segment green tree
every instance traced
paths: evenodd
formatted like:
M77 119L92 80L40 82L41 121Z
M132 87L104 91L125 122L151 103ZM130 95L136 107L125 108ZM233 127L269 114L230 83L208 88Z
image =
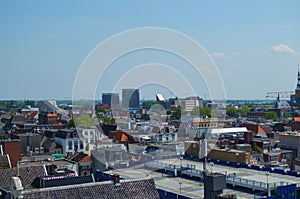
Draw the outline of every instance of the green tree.
M293 115L289 113L286 113L282 116L285 118L293 118Z
M240 114L240 115L244 117L247 116L247 115L250 111L250 109L246 107L241 107L243 108L238 109L238 111Z
M16 110L11 109L10 111L9 109L9 113L15 115L16 114Z
M279 118L277 114L273 111L269 111L271 112L266 113L265 118L267 119L271 119L275 120Z
M226 114L229 116L238 116L238 109L234 107L230 106L227 106L226 109Z
M172 120L179 120L181 117L181 109L179 108L177 108L173 111L172 112L170 118Z
M255 146L254 149L255 152L260 153L262 152L262 148L258 146Z
M207 107L198 107L200 106L193 108L192 112L191 110L191 115L204 117L207 116L211 116L212 112L212 109Z
M106 116L102 114L98 114L96 115L98 119L101 119L104 123L109 124L111 124L111 118Z
M99 106L96 110L96 113L104 113L104 114L110 111L104 109L100 107Z
M199 109L200 113L200 115L204 117L207 116L211 116L212 112L212 109L207 107L202 107L204 108L200 107Z
M71 119L68 123L68 128L75 128L75 124L74 119Z

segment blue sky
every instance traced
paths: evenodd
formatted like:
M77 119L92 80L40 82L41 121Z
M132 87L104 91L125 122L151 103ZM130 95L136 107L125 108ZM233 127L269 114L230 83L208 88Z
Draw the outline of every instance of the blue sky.
M144 27L158 27L174 29L191 37L203 46L218 66L224 82L228 99L264 99L267 91L291 91L295 89L296 83L297 66L300 62L300 1L170 1L44 1L7 1L0 1L0 64L1 70L0 99L70 99L77 72L84 59L93 48L110 36L129 29ZM170 91L149 84L148 88L141 88L142 98L149 99L154 99L155 89L169 97ZM99 85L96 95L99 99L101 91L109 92L110 87L109 77L104 84ZM203 91L198 94L203 96L208 94ZM145 59L145 63L149 62L149 58ZM118 71L118 65L114 69Z

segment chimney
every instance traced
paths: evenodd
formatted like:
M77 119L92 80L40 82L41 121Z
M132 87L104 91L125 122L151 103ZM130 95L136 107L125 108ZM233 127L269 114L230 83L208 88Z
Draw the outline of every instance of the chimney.
M120 184L120 175L118 174L114 174L113 177L115 186L116 184Z

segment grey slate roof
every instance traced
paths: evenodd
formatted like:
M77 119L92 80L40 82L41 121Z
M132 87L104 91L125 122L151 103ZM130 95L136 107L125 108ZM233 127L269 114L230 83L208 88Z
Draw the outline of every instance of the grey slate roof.
M39 176L43 176L44 172L43 166L34 166L30 167L20 167L20 178L22 182L23 186L30 185L31 185L35 178ZM11 177L16 176L17 176L17 169L15 168L11 169L0 169L0 187L10 187Z
M41 146L47 149L53 149L58 148L58 144L53 140L55 139L49 138L46 139L42 141L44 142L40 145L43 145Z
M111 162L118 161L128 161L129 159L129 158L125 150L115 147L105 147L107 148L103 148L91 151L92 156L93 156L99 161L103 163L104 163L107 161Z
M60 129L56 134L55 136L59 138L65 139L68 138L77 138L79 137L77 131L74 129Z
M48 101L46 100L42 100L44 101L39 101L38 103L38 107L40 112L54 112L60 109Z
M84 176L64 177L56 179L55 180L55 175L53 180L50 175L45 177L37 177L33 183L32 185L37 188L45 188L61 186L72 185L79 184L95 182L94 181L92 176Z
M10 158L6 155L0 155L0 168L10 168L9 159Z
M141 178L143 179L125 180L121 180L119 184L115 184L109 181L92 183L87 183L76 185L72 185L56 187L40 189L32 190L27 190L23 191L23 199L35 199L46 198L50 199L59 198L70 199L68 198L89 199L91 198L96 199L125 199L129 198L134 199L159 199L159 195L156 188L153 178Z
M275 107L279 109L291 109L291 107L289 103L285 101L282 101L278 102L277 100Z

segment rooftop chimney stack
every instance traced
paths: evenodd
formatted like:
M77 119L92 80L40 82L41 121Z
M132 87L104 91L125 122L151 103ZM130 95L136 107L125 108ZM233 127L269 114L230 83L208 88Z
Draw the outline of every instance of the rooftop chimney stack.
M118 174L114 174L113 177L115 186L116 184L120 184L120 175Z

